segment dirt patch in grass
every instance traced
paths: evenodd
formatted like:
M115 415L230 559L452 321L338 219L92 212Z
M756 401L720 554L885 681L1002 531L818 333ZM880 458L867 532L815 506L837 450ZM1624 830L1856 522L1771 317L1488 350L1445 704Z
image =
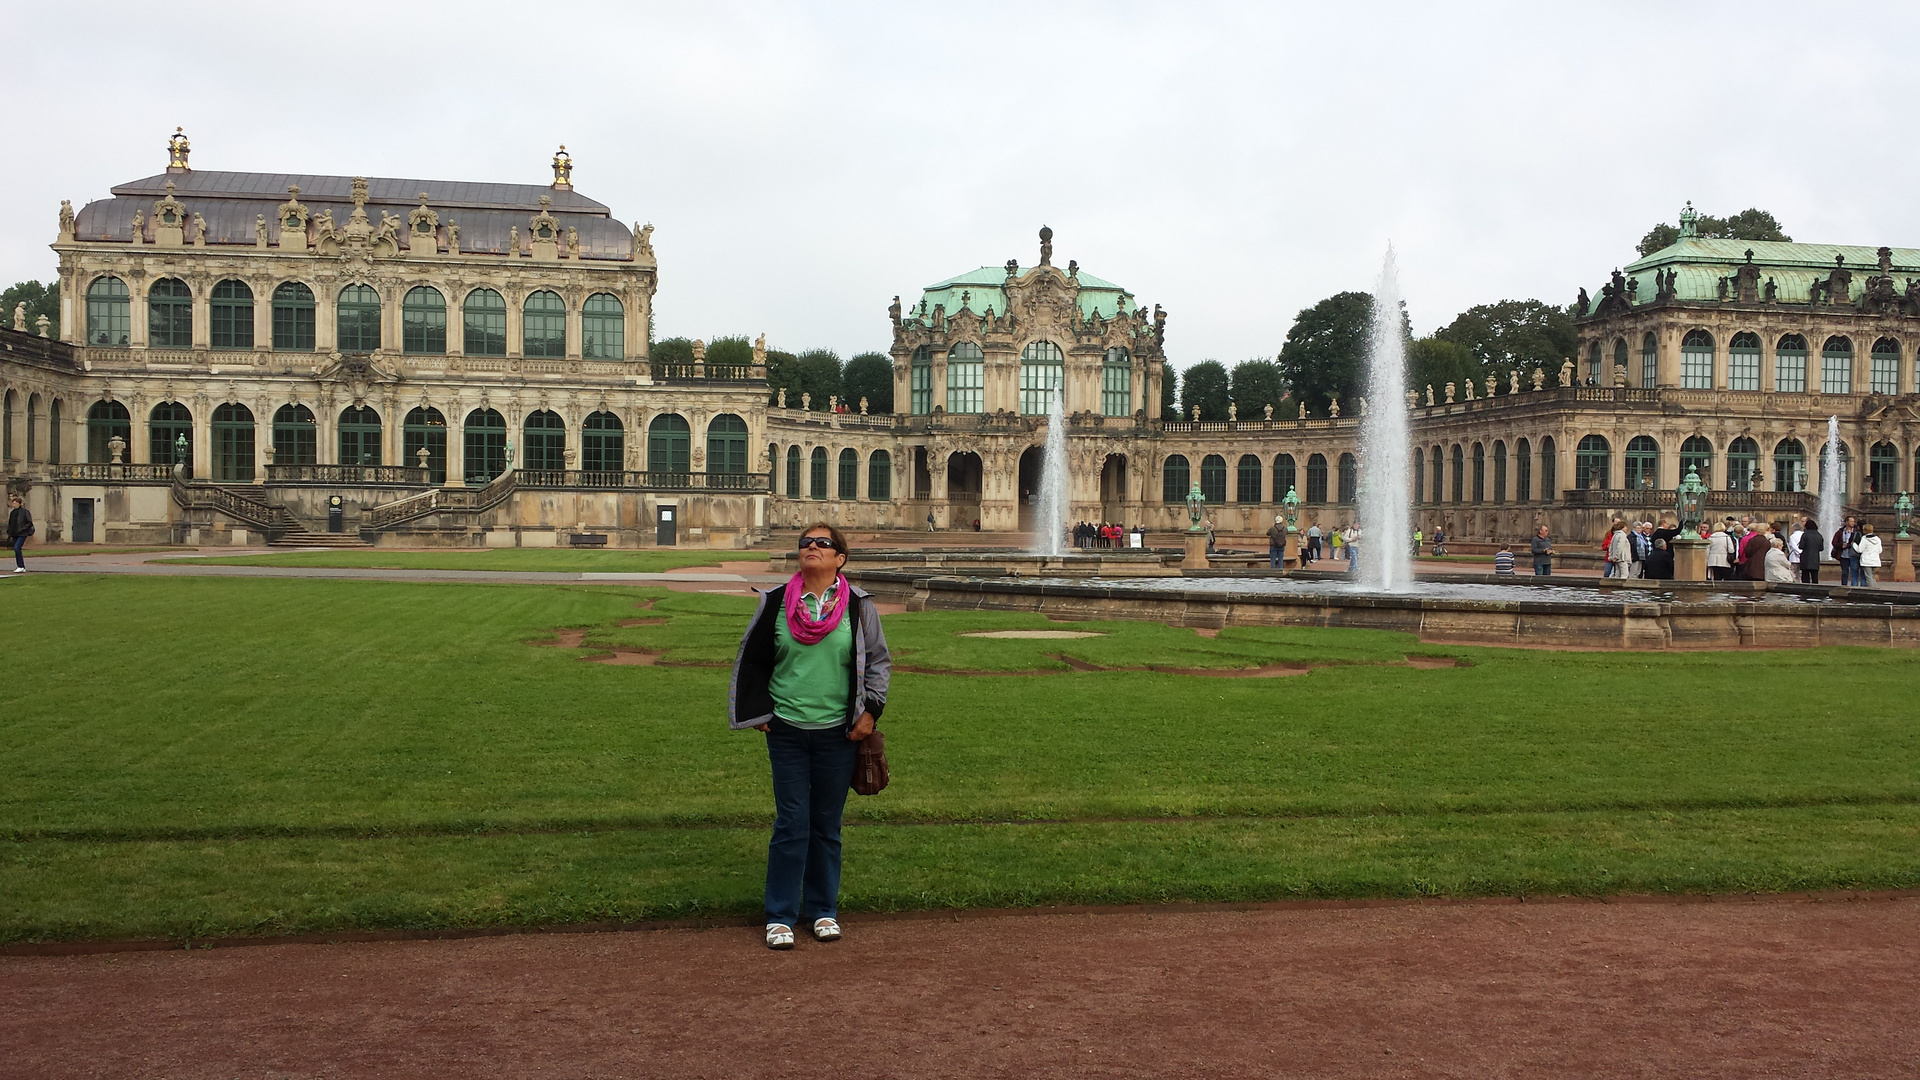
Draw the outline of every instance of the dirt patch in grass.
M670 621L666 616L627 619L619 621L614 625L620 628L632 628L644 626L663 625Z

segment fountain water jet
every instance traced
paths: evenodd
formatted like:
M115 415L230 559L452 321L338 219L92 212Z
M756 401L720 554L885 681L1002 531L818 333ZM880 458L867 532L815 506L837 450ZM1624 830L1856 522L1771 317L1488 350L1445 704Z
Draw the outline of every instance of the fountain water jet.
M1368 407L1362 422L1358 518L1362 531L1359 560L1360 582L1372 589L1387 591L1405 590L1412 585L1410 488L1411 475L1409 418L1405 400L1406 378L1405 342L1394 252L1389 245L1373 298L1373 315L1368 365Z
M1063 401L1064 388L1055 388L1051 393L1046 442L1043 453L1043 468L1034 517L1037 536L1032 553L1045 556L1059 556L1065 554L1063 537L1068 509L1068 469Z
M1838 421L1836 415L1829 418L1827 440L1825 445L1818 503L1818 527L1823 536L1821 562L1832 562L1830 542L1832 537L1843 525L1842 514L1844 492L1841 477L1839 453L1840 441Z

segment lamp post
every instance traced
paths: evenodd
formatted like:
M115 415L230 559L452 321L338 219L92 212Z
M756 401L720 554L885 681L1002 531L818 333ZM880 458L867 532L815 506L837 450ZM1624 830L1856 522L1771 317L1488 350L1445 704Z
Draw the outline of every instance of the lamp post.
M179 465L188 464L189 442L186 434L182 432L177 438L174 444L174 464Z
M1690 467L1686 476L1679 486L1676 499L1676 512L1681 524L1682 531L1673 541L1674 563L1674 581L1704 581L1708 578L1706 559L1707 541L1700 537L1698 528L1703 518L1705 497L1708 489L1700 479L1696 468Z
M1204 529L1201 524L1205 502L1204 494L1196 479L1191 485L1186 498L1186 503L1190 520L1189 533L1203 533Z
M1185 552L1182 564L1182 569L1207 569L1211 566L1207 553L1206 533L1201 523L1206 500L1196 479L1191 485L1185 501L1191 523L1185 535Z
M1894 507L1897 530L1893 543L1892 580L1906 582L1915 580L1913 561L1914 538L1910 534L1914 503L1909 493L1902 491L1895 502Z
M1286 523L1286 535L1283 562L1285 568L1296 569L1301 566L1300 551L1300 535L1297 525L1299 514L1300 499L1294 486L1290 485L1281 502Z
M1894 504L1898 539L1908 539L1914 504L1912 499L1908 493L1903 491L1899 495Z

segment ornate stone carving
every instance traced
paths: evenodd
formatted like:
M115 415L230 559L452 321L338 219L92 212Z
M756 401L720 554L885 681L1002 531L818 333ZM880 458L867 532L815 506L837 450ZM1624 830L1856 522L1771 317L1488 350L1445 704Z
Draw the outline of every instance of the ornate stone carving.
M62 200L59 215L59 242L72 242L74 238L75 214L70 200Z
M145 222L144 215L136 209L131 217L130 232L130 242L135 245L142 245L145 241Z
M1445 401L1448 405L1454 403L1456 398L1456 385L1453 381L1445 384Z

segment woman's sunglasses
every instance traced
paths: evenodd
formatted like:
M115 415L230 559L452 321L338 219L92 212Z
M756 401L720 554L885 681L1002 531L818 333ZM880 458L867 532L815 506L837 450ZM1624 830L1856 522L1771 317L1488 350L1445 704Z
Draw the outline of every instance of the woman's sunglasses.
M807 536L799 539L798 544L799 550L803 551L811 547L819 546L835 551L839 550L834 540L830 537L821 537Z

